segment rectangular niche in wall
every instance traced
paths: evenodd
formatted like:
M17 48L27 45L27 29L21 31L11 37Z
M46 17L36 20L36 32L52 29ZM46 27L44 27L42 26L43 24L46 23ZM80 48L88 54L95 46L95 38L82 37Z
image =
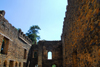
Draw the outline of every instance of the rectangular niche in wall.
M77 67L77 50L75 50L74 52L73 50L72 57L73 67Z
M1 51L2 54L7 54L8 50L9 43L9 39L8 39L4 37L2 42Z
M28 50L24 49L24 59L26 59L27 51Z
M14 61L10 60L9 67L14 67Z
M26 63L24 61L23 63L23 67L26 67Z

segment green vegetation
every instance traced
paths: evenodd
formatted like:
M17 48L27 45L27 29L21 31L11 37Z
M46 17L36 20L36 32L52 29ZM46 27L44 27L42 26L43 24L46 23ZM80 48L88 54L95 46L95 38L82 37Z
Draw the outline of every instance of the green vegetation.
M56 67L55 63L54 65L53 63L52 67Z
M38 25L33 25L33 27L32 25L26 34L26 36L27 36L32 40L33 44L38 41L36 40L39 40L40 38L40 36L36 35L40 32L37 31L41 29L40 28Z

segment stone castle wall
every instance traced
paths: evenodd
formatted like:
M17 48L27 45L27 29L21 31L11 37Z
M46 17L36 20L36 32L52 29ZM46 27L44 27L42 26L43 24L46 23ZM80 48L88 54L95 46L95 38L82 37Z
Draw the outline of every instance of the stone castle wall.
M62 45L61 41L41 41L40 40L39 45L43 45L41 46L39 46L42 50L42 55L39 55L38 58L42 57L42 67L48 67L46 66L51 67L52 67L53 63L54 64L58 67L61 67L62 65L62 59L63 61L62 56ZM52 59L49 60L48 57L48 52L51 52L52 54ZM41 51L41 50L38 50L38 52ZM39 59L38 62L39 63ZM38 64L38 65L39 65L40 64Z
M4 67L2 66L6 65L6 67L10 67L8 66L13 67L15 67L13 66L20 67L18 66L23 67L24 66L26 62L27 56L29 49L30 48L32 43L30 39L29 38L25 36L21 30L18 30L9 23L4 17L3 12L5 15L5 12L4 11L0 11L0 67ZM4 47L2 46L3 42L3 39L5 41L4 44L5 44ZM3 52L2 50L3 48Z
M56 65L56 67L62 67L62 63L63 59L62 56L63 58L62 53L63 53L62 50L62 45L61 41L39 41L38 44L36 44L32 45L29 51L27 62L27 66L25 67L35 67L35 65L38 65L38 67L52 67L52 65ZM48 54L50 56L48 53L51 52L51 56L53 58L49 59L48 58ZM35 54L36 51L37 53L36 57L34 56Z
M68 0L68 4L67 8L66 17L64 19L63 31L62 35L63 51L63 67L100 67L100 0Z

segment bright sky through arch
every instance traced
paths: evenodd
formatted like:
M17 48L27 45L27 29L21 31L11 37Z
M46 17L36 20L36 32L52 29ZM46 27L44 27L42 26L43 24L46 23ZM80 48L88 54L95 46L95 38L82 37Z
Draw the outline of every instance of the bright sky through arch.
M17 28L21 28L24 33L25 33L29 30L30 26L34 25L38 25L41 29L39 32L41 33L39 34L41 38L40 40L60 40L61 38L63 23L65 15L67 3L67 0L1 0L0 3L0 10L5 10L6 14L5 13L5 17L9 22L10 23L15 27Z

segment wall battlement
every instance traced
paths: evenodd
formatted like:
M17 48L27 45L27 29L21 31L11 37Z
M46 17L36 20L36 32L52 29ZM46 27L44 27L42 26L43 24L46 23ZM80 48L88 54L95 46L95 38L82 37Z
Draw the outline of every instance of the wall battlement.
M26 62L28 53L30 48L32 44L31 45L31 40L26 36L24 36L26 35L22 33L22 31L17 29L13 26L5 19L4 14L5 16L5 12L6 11L2 10L0 12L0 67L18 67L16 66L21 67L25 67Z
M18 32L18 37L26 41L30 44L32 44L32 40L31 42L30 38L27 37L21 30L20 28Z
M7 34L5 35L13 40L13 38L18 38L19 37L23 39L23 41L28 42L28 44L32 44L32 42L21 30L21 29L18 30L7 21L4 16L5 15L5 11L3 10L1 10L0 13L0 33L5 34Z

